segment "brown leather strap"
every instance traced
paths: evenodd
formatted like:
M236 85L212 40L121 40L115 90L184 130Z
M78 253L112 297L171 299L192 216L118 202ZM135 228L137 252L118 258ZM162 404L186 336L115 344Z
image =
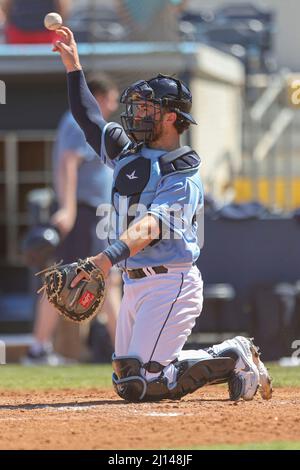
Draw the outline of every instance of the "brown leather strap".
M149 276L147 275L152 276L150 275L154 274L147 270L147 267L144 268L147 273L146 275L144 271L142 268L136 269L129 269L126 271L129 278L132 279L138 279L143 278ZM168 269L164 266L157 266L149 268L154 271L155 274L160 274L167 273L168 271Z

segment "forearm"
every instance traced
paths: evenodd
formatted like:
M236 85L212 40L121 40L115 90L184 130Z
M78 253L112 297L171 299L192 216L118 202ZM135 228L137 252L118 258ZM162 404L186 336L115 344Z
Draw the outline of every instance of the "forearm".
M135 255L144 248L148 246L152 241L158 238L160 233L159 220L151 214L147 214L139 221L134 224L127 230L123 233L119 240L99 254L90 258L89 258L102 272L105 278L106 278L112 266L130 257ZM81 280L90 276L81 271L71 283L71 287L75 287Z
M72 31L68 28L63 26L56 30L56 34L60 36L61 40L55 42L53 52L58 51L61 55L62 61L67 72L68 91L70 108L75 119L84 132L87 141L99 156L101 152L101 143L102 133L107 123L104 119L100 109L96 100L90 91L86 83L85 77L81 66L77 46ZM122 146L116 156L119 154L123 147Z
M11 0L4 0L1 2L1 6L3 13L4 11L5 16L8 17L10 11L11 5Z
M71 1L69 0L56 0L57 8L57 12L60 13L60 14L65 21L68 17L71 9Z
M78 174L79 156L71 153L67 153L63 156L60 167L59 187L60 199L61 207L67 210L71 214L75 215L77 208L77 188Z
M101 135L106 122L103 117L97 102L87 86L84 74L81 70L67 73L68 88L69 102L71 111L75 119L84 132L86 137L87 142L91 145L98 155L100 154L101 142Z
M131 226L120 236L120 240L124 242L128 247L130 252L130 256L134 256L149 245L152 241L158 238L160 233L159 222L152 214L148 214L139 221L135 223Z
M99 253L93 260L97 266L101 267L107 273L112 266L127 258L134 256L147 246L154 240L158 238L160 233L159 221L155 216L148 214L139 221L134 224L121 235L120 239L108 248L103 253Z

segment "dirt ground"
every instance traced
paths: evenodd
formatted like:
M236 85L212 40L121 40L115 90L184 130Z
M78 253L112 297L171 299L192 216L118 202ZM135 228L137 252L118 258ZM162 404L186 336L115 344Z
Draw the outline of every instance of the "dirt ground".
M157 403L126 404L111 391L98 389L82 390L55 390L32 392L0 391L0 449L147 449L188 448L192 446L257 442L266 442L282 440L300 441L300 389L286 388L276 389L272 401L265 402L257 395L253 401L233 403L228 400L226 387L213 386L204 388L186 397L179 402L168 401Z

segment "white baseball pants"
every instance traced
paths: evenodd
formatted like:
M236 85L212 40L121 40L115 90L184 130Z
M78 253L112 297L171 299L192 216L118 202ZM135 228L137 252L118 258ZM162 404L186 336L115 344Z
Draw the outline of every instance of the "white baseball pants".
M203 301L203 284L200 272L196 266L186 265L172 267L167 265L169 272L165 274L158 274L150 275L144 278L131 280L124 273L124 292L117 324L115 353L117 357L122 356L137 356L143 364L152 361L156 361L165 366L164 373L170 383L176 380L175 373L176 369L172 363L175 359L193 358L195 351L181 351L195 324L196 319L201 313ZM199 350L196 357L211 358L207 352ZM147 372L146 376L149 380L159 374L151 374Z

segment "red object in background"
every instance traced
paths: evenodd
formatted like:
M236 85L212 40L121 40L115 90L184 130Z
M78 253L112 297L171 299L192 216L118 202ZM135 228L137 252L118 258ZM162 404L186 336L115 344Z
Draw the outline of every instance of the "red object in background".
M57 38L55 31L47 31L49 30L41 31L23 31L12 25L7 25L5 30L6 40L7 44L42 44L53 43Z

